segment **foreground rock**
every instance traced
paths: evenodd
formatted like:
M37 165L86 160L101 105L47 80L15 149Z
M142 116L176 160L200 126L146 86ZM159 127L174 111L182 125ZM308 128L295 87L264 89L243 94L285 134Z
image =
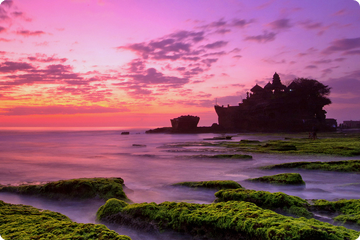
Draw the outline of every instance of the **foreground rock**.
M123 201L115 199L109 199L106 204L100 207L97 213L97 217L99 220L127 225L136 228L158 231L169 229L190 234L196 238L238 240L238 239L253 240L253 239L262 240L278 239L287 240L299 239L314 240L324 239L331 240L350 240L358 238L358 232L318 221L314 219L296 218L289 217L278 214L270 210L263 209L252 203L241 201L231 201L208 204L202 204L166 202L160 204L152 203L133 204L129 205Z
M0 186L0 191L5 192L12 192L21 194L25 194L34 195L57 199L70 198L86 199L87 198L98 198L103 199L116 198L124 200L129 201L129 200L123 190L124 183L123 179L119 178L81 178L79 179L63 180L51 182L45 184L35 185L30 184L17 186Z
M72 240L85 239L110 240L108 239L117 240L131 240L128 236L120 235L115 232L110 230L105 226L101 224L85 224L72 222L69 218L62 214L45 210L41 210L30 206L22 205L16 205L5 203L0 200L0 229L1 236L5 239L19 240L30 239L67 239Z
M238 183L234 181L230 180L217 180L213 181L209 181L191 182L182 182L173 184L173 186L184 186L192 188L201 188L218 189L216 190L225 189L233 189L242 188L242 186Z
M352 223L360 226L360 200L358 199L354 200L354 199L349 200L329 201L321 199L322 200L315 200L313 203L312 210L317 211L325 211L333 213L336 213L337 216L333 218L336 221L343 223Z
M235 149L239 151L254 152L262 153L293 154L323 154L345 156L360 156L360 138L357 136L355 137L351 137L337 137L317 139L315 140L307 138L292 138L285 140L271 140L259 142L253 141L246 141L242 140L239 142L225 142L219 143L219 146L222 146Z
M310 205L304 200L298 197L285 194L281 192L272 193L265 191L260 191L244 189L229 189L225 190L221 190L215 193L216 199L217 202L236 201L244 201L253 203L262 208L263 208L289 213L295 216L301 217L305 217L309 218L313 216L307 209Z
M259 182L269 183L272 184L291 185L305 185L305 183L302 178L300 174L296 173L281 173L283 174L279 174L270 176L265 176L257 178L248 179L248 181Z
M350 172L360 172L360 160L347 160L343 161L321 162L295 162L287 163L272 165L261 167L263 169L274 169L293 168L297 168L311 170L320 170L329 171Z

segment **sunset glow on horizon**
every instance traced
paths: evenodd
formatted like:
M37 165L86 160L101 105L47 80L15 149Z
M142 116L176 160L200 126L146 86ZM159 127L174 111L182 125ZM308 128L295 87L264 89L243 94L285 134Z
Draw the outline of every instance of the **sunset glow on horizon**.
M74 0L51 1L47 0L5 0L0 6L0 127L153 127L170 126L169 119L183 115L195 115L200 117L200 126L208 126L218 121L213 105L237 105L257 82L261 87L270 81L276 71L285 85L300 77L315 79L331 87L331 105L325 107L328 118L336 118L340 124L345 120L360 120L360 4L353 0L307 0L301 1L277 0L241 1L234 0L218 1L197 0L172 1Z

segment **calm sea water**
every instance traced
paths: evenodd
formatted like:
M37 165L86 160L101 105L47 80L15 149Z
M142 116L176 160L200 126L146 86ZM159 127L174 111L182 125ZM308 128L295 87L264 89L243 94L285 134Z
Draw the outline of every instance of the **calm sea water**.
M333 200L342 198L351 199L359 199L359 192L360 174L294 170L258 170L258 166L296 161L334 161L352 159L357 158L307 155L303 156L291 155L263 154L252 154L253 160L212 159L204 157L200 158L194 155L210 155L222 153L233 153L231 149L212 147L205 147L200 144L204 138L212 138L221 134L145 134L144 129L63 129L59 130L39 129L2 129L0 133L0 184L10 184L35 183L52 181L64 179L99 177L120 177L124 179L128 196L134 202L146 202L183 201L199 203L210 203L215 199L213 190L195 190L171 187L170 184L183 181L234 180L246 188L274 192L280 191L307 199L322 199ZM95 223L95 211L105 202L100 200L78 201L55 201L32 197L6 193L0 193L0 200L16 204L25 204L44 209L60 212L68 216L76 222ZM248 178L277 174L284 172L299 172L306 183L306 187L271 186L267 184L251 183L243 181ZM134 239L166 239L170 236L150 236L144 233L109 225L113 229L122 234L126 234ZM274 139L274 136L234 135L232 142L243 139L260 140ZM191 143L191 146L179 146L178 143ZM130 131L130 135L121 135L121 131ZM172 239L182 238L178 236L171 236Z

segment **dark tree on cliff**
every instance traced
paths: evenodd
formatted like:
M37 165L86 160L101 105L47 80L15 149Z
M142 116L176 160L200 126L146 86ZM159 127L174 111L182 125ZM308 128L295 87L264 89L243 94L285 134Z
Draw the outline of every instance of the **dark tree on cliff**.
M296 78L291 84L291 94L289 94L290 102L296 102L299 107L304 111L307 111L309 116L316 118L319 120L324 120L326 111L322 109L325 105L331 104L331 100L327 97L330 93L330 87L321 83L316 80L304 78Z

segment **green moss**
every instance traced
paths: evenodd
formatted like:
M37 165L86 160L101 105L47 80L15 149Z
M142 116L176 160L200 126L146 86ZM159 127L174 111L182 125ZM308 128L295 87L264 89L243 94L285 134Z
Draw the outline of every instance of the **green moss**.
M98 220L103 219L120 211L121 211L121 209L129 205L125 202L121 200L115 199L117 198L113 198L108 200L107 199L106 203L99 208L96 214Z
M239 159L252 159L252 156L250 155L234 154L220 154L216 155L208 156L211 158L224 158Z
M138 226L145 228L151 224L156 230L169 229L190 234L197 238L226 239L230 240L235 239L254 240L252 239L263 240L291 240L295 239L308 240L317 240L321 239L334 240L354 239L358 237L358 232L341 227L335 226L312 219L286 217L270 210L266 210L259 207L252 203L240 201L230 201L210 204L199 204L167 202L159 204L151 203L133 204L123 207L119 212L115 212L112 216L107 216L106 220L122 223L132 224L136 222Z
M313 215L306 209L309 205L306 201L298 197L285 194L281 192L272 193L265 191L261 191L242 189L231 189L227 190L221 190L215 193L216 199L217 202L236 201L242 201L251 202L255 204L260 207L275 210L281 210L295 215L301 217L310 217Z
M282 142L272 143L267 143L261 147L265 148L268 148L273 151L297 151L297 149L295 145L286 143L281 141Z
M9 186L4 186L0 187L0 191L7 192L14 192L22 194L26 194L37 195L46 197L51 198L93 198L97 197L102 199L117 198L125 200L129 200L123 190L123 186L124 182L122 178L79 178L81 179L62 180L39 185L31 185Z
M243 139L239 141L241 142L239 143L245 143L256 144L261 142L257 140L249 140Z
M294 162L281 164L271 165L263 167L260 168L264 169L269 169L290 168L298 168L312 170L336 171L345 172L360 172L360 160L345 160L347 161L343 161L321 162Z
M305 184L300 174L296 173L281 173L283 174L279 174L270 176L265 176L257 178L247 179L250 181L262 182L274 184L284 184L297 185L301 185Z
M172 185L175 186L184 186L194 188L202 188L219 189L217 190L224 189L231 189L242 188L242 186L238 183L234 181L230 180L218 180L216 181L210 181L190 182L182 182L174 184Z
M219 146L234 148L240 151L254 152L265 153L282 153L311 154L325 154L347 156L356 156L360 155L360 138L357 136L345 137L342 135L344 137L338 137L326 138L314 140L306 138L289 138L285 140L272 140L256 143L246 141L234 142L227 142L219 143Z
M332 212L337 212L339 215L334 218L334 220L345 223L354 223L358 225L360 225L360 199L355 199L357 200L352 199L353 200L326 201L328 200L318 200L314 201L314 206L311 207L315 210L320 210Z
M36 239L51 239L55 240L60 239L68 239L73 240L77 239L90 240L107 240L111 239L118 240L130 240L130 238L126 236L117 234L116 232L109 230L106 226L99 224L86 224L73 222L67 217L59 213L37 209L33 207L24 205L14 205L5 203L0 200L0 230L1 236L5 239L19 240Z

